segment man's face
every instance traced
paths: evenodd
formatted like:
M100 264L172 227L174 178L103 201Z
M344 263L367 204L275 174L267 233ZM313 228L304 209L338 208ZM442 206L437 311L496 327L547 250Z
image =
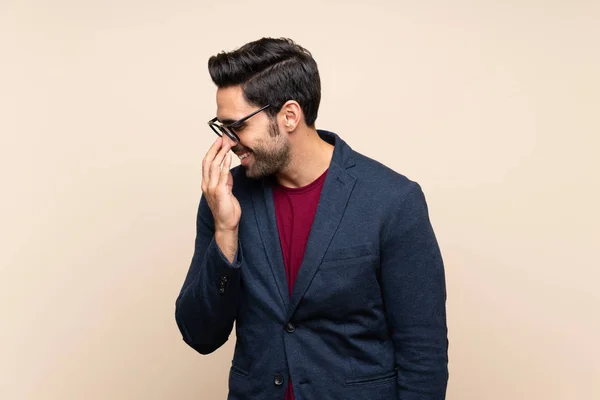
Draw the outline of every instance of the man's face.
M261 112L246 120L241 126L236 126L235 131L241 141L236 143L224 135L224 139L231 143L233 152L239 157L248 177L256 179L272 175L280 171L288 165L290 160L290 144L287 135L282 134L275 119L270 119L265 112ZM227 125L250 114L260 108L247 103L243 96L242 89L238 86L223 88L217 89L217 116L219 121Z

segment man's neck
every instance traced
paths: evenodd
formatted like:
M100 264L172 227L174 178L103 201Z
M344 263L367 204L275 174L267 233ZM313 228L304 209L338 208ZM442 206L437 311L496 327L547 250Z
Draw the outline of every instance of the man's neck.
M321 176L329 167L333 154L334 146L320 138L315 128L309 128L304 131L294 133L295 137L293 138L291 160L287 167L275 175L278 183L283 186L293 188L303 187L311 183Z

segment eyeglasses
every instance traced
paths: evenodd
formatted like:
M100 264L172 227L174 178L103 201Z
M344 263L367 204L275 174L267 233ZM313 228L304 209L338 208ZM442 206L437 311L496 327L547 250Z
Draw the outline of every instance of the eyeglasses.
M218 118L216 117L212 119L208 122L209 127L220 137L224 134L232 140L236 142L240 142L239 138L235 132L235 127L240 125L253 116L267 109L271 105L267 104L267 105L238 120L232 123L225 125L218 121Z

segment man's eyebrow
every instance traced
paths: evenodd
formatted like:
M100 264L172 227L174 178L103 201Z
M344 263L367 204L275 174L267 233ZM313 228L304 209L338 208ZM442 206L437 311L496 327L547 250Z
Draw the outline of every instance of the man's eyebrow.
M228 125L233 123L237 121L238 120L226 118L221 120L222 119L217 118L218 121L225 125Z

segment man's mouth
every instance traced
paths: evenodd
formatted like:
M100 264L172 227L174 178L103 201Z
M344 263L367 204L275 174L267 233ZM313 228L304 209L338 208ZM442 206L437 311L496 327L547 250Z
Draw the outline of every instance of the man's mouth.
M242 160L246 158L250 155L250 154L249 150L248 152L244 152L244 153L237 154L240 160Z

